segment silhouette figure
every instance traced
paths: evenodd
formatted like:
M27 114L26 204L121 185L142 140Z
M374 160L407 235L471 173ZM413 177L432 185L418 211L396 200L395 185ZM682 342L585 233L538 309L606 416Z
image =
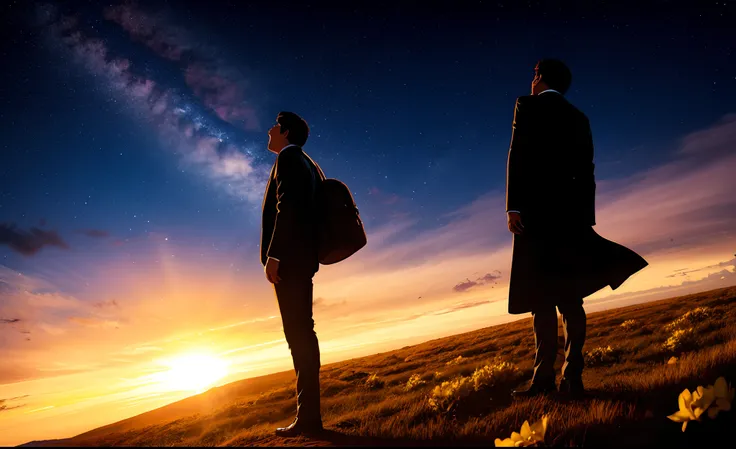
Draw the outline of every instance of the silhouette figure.
M509 231L513 233L513 250L509 292L509 314L532 313L536 348L533 378L529 389L513 392L514 396L534 396L556 390L553 365L557 354L557 307L562 315L565 340L565 354L560 391L576 397L585 393L582 378L584 361L582 352L586 333L586 316L583 306L583 298L608 285L615 289L629 277L646 266L647 262L633 251L599 236L593 229L595 222L595 188L592 135L588 118L564 98L573 77L564 62L552 58L538 61L531 87L532 95L519 97L516 102L507 169L506 204Z
M317 193L319 185L325 179L322 170L301 150L309 135L308 125L302 118L292 112L280 112L275 124L268 132L269 138L268 149L277 154L264 195L262 214L261 259L268 281L273 284L282 319L285 337L290 349L297 378L297 411L295 420L288 427L276 429L276 434L282 436L293 436L322 431L319 384L320 352L313 319L313 287L312 278L319 268L318 255L318 222Z

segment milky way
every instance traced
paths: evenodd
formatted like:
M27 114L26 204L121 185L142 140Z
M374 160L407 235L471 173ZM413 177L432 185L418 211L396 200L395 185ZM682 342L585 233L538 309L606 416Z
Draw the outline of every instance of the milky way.
M267 173L266 164L258 160L255 143L241 143L243 138L236 138L211 118L211 114L242 129L255 130L259 127L255 111L244 98L244 81L237 72L220 61L192 58L183 70L188 92L165 86L138 71L129 58L113 55L105 41L84 30L76 17L60 14L55 6L47 4L37 7L38 22L45 28L48 46L71 59L97 81L98 87L121 102L130 112L157 132L166 148L173 150L182 166L193 169L236 198L255 204L260 202ZM128 6L107 7L103 16L124 27L134 41L143 42L163 59L176 60L191 48L183 43L181 33L175 28L159 24L152 18Z

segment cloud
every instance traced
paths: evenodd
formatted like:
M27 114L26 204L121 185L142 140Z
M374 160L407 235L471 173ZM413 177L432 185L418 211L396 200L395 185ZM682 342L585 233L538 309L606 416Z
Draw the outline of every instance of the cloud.
M694 247L710 242L724 241L736 235L736 198L733 194L736 189L736 155L733 151L736 137L736 115L730 114L710 127L685 136L674 153L672 161L652 169L619 179L599 182L597 217L599 233L634 244L639 250L646 252L668 249Z
M588 299L585 300L586 304L595 304L608 303L616 301L621 301L620 306L624 306L630 303L638 303L691 294L736 285L736 259L734 259L714 265L705 266L699 269L693 270L690 273L705 271L711 268L720 267L725 267L725 269L713 272L703 277L694 279L686 278L681 283L674 285L667 285L630 292L608 295L602 298Z
M84 230L79 230L80 233L92 238L105 238L109 236L109 232L103 230L93 229L88 229Z
M487 304L493 302L489 300L481 300L479 301L475 301L464 303L457 304L449 308L439 311L435 312L434 315L443 315L456 312L460 310L476 307Z
M26 256L33 256L45 246L55 246L64 249L70 248L65 241L58 235L56 231L46 231L32 226L29 231L19 230L14 223L0 223L0 244L8 245L11 249Z
M376 201L383 205L393 205L401 202L401 197L394 193L387 193L383 191L377 187L373 187L368 190L368 195L374 197Z
M479 283L481 281L484 283L489 283L497 280L501 278L501 275L499 270L495 270L495 272L493 272L498 274L489 273L478 279Z
M466 291L477 286L482 285L488 284L494 282L502 277L499 270L495 270L494 273L489 273L473 281L467 279L464 281L457 284L453 287L453 291L461 293Z
M116 308L120 307L116 300L114 298L113 300L97 302L93 304L93 307L100 308Z
M137 346L129 349L125 349L119 352L120 355L132 355L147 354L153 352L162 352L163 350L162 348L155 346Z
M329 302L322 297L318 297L313 300L313 309L323 311L329 310L332 312L337 308L342 308L348 305L348 301L344 299L339 301L331 301Z
M110 318L103 311L76 297L62 292L56 287L36 277L25 275L0 265L0 280L13 287L0 295L0 314L3 323L23 323L25 333L33 332L37 336L52 336L64 334L69 329L62 324L66 320L70 320L75 317L104 318Z
M120 324L119 322L113 320L109 320L96 317L78 317L70 317L69 321L75 324L86 327L100 329L115 329L119 328Z
M734 154L733 153L734 142L736 142L736 114L731 113L724 116L716 123L708 128L691 133L683 138L678 152L679 154L689 156L694 156L700 160L717 158Z
M0 412L23 407L25 406L25 404L13 405L7 405L8 402L28 397L28 395L24 395L22 396L5 399L0 399Z
M474 287L479 284L475 281L471 281L469 279L465 281L457 284L453 287L453 291L458 292L463 292L468 290Z
M141 42L160 56L169 60L182 62L184 66L184 79L196 97L222 120L248 130L258 130L260 126L256 111L247 97L249 84L242 73L222 60L214 56L217 50L193 44L194 41L185 30L172 24L162 13L156 14L145 11L134 4L122 4L107 7L104 11L105 18L121 26L136 41Z
M162 85L136 69L134 63L127 58L113 55L103 39L88 36L73 17L59 16L52 6L38 7L48 36L48 46L72 56L73 60L112 94L121 99L121 104L157 132L165 147L174 149L182 168L200 174L230 195L254 205L260 203L269 168L257 162L253 145L243 145L240 138L233 137L200 111L200 106L192 102L187 95ZM189 73L191 94L202 99L204 105L225 120L238 121L243 119L246 128L255 126L255 113L248 108L243 89L232 79L236 70L203 62L192 63ZM174 38L163 33L152 39L148 31L152 25L145 21L139 21L132 6L120 6L124 9L106 13L112 19L126 17L142 27L139 35L153 42L168 42ZM172 57L180 51L173 50L166 55Z
M682 269L674 270L672 274L665 276L668 278L687 277L692 274L715 268L723 268L736 267L736 258L730 260L724 261L716 264L694 269Z

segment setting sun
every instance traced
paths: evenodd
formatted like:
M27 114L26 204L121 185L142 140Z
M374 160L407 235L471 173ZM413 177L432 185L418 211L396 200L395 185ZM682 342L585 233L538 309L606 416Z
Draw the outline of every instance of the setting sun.
M168 390L177 391L186 391L201 392L215 383L227 375L227 363L219 358L210 355L202 354L190 354L171 359L162 363L170 368L153 376L163 386Z

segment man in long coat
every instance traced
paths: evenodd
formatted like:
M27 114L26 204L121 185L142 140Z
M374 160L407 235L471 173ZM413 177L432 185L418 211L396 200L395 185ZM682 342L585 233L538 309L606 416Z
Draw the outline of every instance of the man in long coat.
M516 101L512 135L507 167L506 205L509 229L513 234L513 253L509 292L509 314L532 313L536 348L533 378L529 389L513 392L514 396L531 396L556 391L554 365L557 353L558 322L556 307L562 316L565 336L565 356L559 391L580 396L584 393L582 378L584 361L582 352L586 333L586 316L583 307L583 298L608 285L614 290L629 277L646 266L647 262L633 251L599 236L593 229L595 222L595 187L592 136L588 118L563 97L573 79L569 70L560 60L546 59L538 62L532 84L532 95L519 97Z

